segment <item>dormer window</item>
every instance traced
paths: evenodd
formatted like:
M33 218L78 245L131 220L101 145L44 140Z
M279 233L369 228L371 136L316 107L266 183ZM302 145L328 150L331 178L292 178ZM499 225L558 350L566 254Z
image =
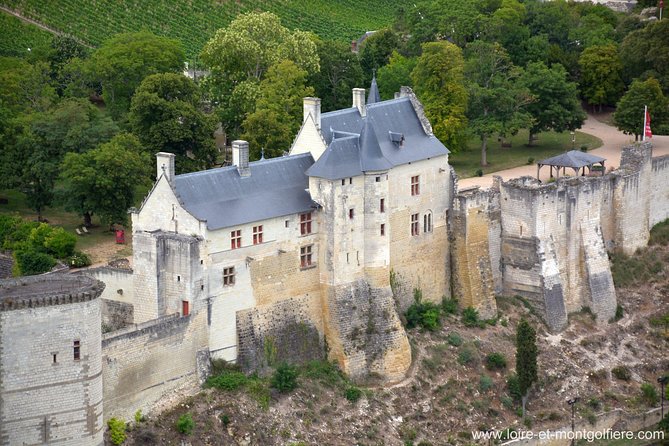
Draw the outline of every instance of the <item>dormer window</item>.
M400 133L389 131L390 140L398 147L402 147L403 144L405 139L403 133Z

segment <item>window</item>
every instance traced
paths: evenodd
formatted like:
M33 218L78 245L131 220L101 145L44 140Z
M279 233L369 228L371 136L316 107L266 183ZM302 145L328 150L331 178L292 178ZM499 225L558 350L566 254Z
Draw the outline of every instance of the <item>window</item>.
M180 282L181 278L179 274L177 277L177 282Z
M75 361L81 360L80 359L80 342L79 340L75 340L73 343L73 356Z
M311 234L312 228L312 213L310 212L308 213L300 214L300 234L302 235L306 235Z
M432 232L432 214L430 213L428 213L424 215L424 232Z
M411 217L411 236L415 236L419 235L419 214L412 214Z
M354 217L354 209L352 208L350 209L349 210L349 219L353 219Z
M227 267L229 268L224 268L223 273L223 285L225 286L229 286L234 285L235 281L235 272L234 267Z
M285 228L289 228L289 220L285 220Z
M383 213L385 212L385 200L386 199L382 198L380 200L380 212Z
M182 303L182 316L188 316L189 314L189 302L185 300L183 300Z
M300 264L302 268L304 268L312 266L312 246L314 245L309 245L300 248Z
M381 177L380 176L376 176L375 178L375 182L380 182Z
M260 225L258 226L254 226L253 229L253 243L254 245L263 243L263 227L264 226Z
M56 364L57 362L57 354L55 353L52 354L53 360L53 364Z
M380 234L381 236L385 236L385 224L381 224L380 227Z
M411 194L412 196L419 195L420 193L420 185L419 176L412 176L411 179Z
M353 183L353 178L351 178L353 177L349 178L349 185L352 185Z
M234 249L241 248L242 244L241 234L241 230L234 230L236 231L231 231L231 249Z
M341 181L341 185L344 186L345 185L345 181L347 180L343 179Z

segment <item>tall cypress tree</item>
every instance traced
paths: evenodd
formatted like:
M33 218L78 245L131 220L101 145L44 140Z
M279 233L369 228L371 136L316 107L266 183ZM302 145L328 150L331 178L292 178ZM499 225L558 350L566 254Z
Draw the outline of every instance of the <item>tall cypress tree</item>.
M517 328L516 345L517 350L516 355L516 372L518 376L520 388L522 396L522 410L524 419L526 402L528 397L529 391L533 383L537 381L537 356L538 352L536 342L536 331L525 319L521 319L518 324Z

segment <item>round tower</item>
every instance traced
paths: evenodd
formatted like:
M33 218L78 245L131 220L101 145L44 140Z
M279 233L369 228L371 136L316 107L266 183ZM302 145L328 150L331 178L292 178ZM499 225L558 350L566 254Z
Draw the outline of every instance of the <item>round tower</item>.
M105 287L103 283L87 277L57 274L53 275L27 277L0 281L0 444L103 445L103 401L101 350L101 314L99 296Z

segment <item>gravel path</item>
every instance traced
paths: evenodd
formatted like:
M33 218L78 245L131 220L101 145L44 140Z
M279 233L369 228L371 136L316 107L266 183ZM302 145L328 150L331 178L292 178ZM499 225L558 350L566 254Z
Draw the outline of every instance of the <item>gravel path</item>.
M598 120L593 115L589 115L580 131L600 138L603 142L602 147L587 152L606 158L606 167L619 167L621 148L633 142L634 138L621 132L614 127ZM475 177L459 180L458 185L459 189L475 186L479 186L483 188L489 188L492 184L493 176L500 176L505 180L523 176L536 176L537 166L533 164L500 171L485 175L481 177ZM669 136L654 136L651 140L653 144L653 156L669 155ZM549 169L545 167L541 169L541 180L547 180L549 176Z

